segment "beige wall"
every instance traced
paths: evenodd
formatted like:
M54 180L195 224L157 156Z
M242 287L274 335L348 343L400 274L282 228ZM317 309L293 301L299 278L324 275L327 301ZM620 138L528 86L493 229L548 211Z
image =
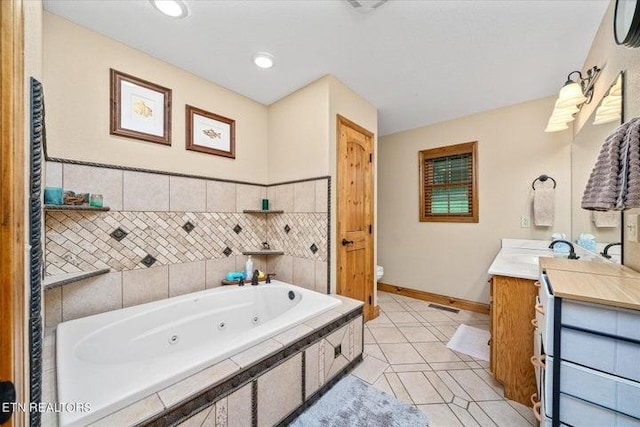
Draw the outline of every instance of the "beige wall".
M141 52L49 13L45 11L43 24L44 38L44 84L47 106L47 140L49 156L116 165L262 183L267 179L268 118L267 107ZM109 71L110 67L172 89L172 147L133 139L109 135ZM185 104L192 105L236 120L236 160L185 150Z
M616 45L613 34L614 1L612 1L603 19L584 64L584 69L597 65L602 68L602 72L596 84L595 91L595 99L601 98L617 74L621 71L625 71L624 98L625 120L640 116L640 50ZM624 264L640 272L640 244L627 241L624 237ZM575 132L579 131L583 124L587 120L597 103L592 103L585 106L579 114L576 121ZM640 213L640 208L625 213Z
M268 108L269 132L268 163L268 183L274 183L306 178L329 175L329 154L328 145L330 129L329 125L329 77L324 77L271 104Z
M335 243L338 239L336 233L336 172L337 114L341 115L374 133L374 154L377 150L377 110L373 105L351 90L333 76L325 76L269 106L269 183L319 176L328 175L332 176L331 207L331 224L333 245L331 249L332 268L331 275L332 290L335 291L336 279L336 248ZM374 248L377 234L374 233Z
M570 149L571 135L560 133L547 134L543 132L555 99L550 97L382 137L379 146L379 200L378 211L379 223L378 258L385 271L384 282L401 286L484 303L488 301L487 270L500 247L502 238L520 238L549 239L552 232L570 233ZM478 140L478 156L480 219L479 224L434 223L420 223L418 219L418 150L466 142ZM557 180L555 226L548 228L520 228L520 216L531 214L532 180L544 172Z

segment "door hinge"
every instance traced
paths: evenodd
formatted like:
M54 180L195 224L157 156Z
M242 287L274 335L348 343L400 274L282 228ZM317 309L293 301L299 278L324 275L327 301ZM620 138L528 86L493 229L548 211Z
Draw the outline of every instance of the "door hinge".
M372 303L372 298L371 294L368 298L369 304L370 306Z
M370 163L372 163L373 155L374 154L370 153Z
M14 384L10 381L0 381L0 424L3 424L10 419L12 415L13 409L12 405L8 404L13 403L16 401L16 392ZM5 408L7 410L5 413Z
M372 234L372 225L369 225L369 234Z

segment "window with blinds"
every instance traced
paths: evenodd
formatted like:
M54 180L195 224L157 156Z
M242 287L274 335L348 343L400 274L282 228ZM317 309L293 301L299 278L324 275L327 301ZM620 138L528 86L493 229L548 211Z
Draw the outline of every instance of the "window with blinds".
M420 151L419 155L420 183L419 189L420 207L420 222L478 222L477 165L476 167L477 141Z

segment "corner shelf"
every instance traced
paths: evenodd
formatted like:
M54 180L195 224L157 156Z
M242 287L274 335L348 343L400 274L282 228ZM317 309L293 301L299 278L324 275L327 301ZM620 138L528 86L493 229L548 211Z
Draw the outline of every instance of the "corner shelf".
M44 211L93 211L100 212L109 211L111 208L106 206L102 207L95 207L87 205L58 205L44 204Z
M42 281L42 288L45 290L51 289L82 280L100 275L105 274L111 271L108 267L103 269L95 270L91 271L79 272L62 274L49 276L45 276Z
M284 255L284 251L272 250L257 250L253 251L243 251L242 254L245 255L267 255L265 256L272 255Z
M271 214L269 213L277 214L284 213L284 210L257 210L246 209L242 211L244 212L242 213L254 213Z

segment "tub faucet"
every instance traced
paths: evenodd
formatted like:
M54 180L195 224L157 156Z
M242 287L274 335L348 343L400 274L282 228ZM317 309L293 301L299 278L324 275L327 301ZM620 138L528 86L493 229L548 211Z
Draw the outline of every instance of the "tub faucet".
M276 274L274 273L268 273L266 277L266 284L270 284L271 282L271 278L276 276Z
M611 259L611 255L608 254L608 250L613 246L622 245L622 243L620 242L615 242L606 245L603 250L600 254L604 257L608 259Z
M572 243L566 240L553 240L549 246L549 249L553 249L556 244L559 243L564 243L568 245L569 245L570 251L568 258L568 259L572 259L576 260L580 258L580 257L576 255L575 250L575 249Z
M238 286L243 286L246 284L244 283L244 279L242 276L238 281Z
M253 286L257 286L259 283L259 270L256 269L253 273L251 280L251 285Z

